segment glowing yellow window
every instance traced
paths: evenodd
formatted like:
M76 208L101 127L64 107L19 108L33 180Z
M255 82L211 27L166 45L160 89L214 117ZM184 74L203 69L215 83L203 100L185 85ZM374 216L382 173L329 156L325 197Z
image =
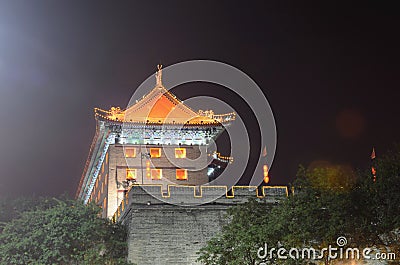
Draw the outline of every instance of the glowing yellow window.
M184 148L175 148L175 158L186 158L186 149Z
M135 169L127 169L126 175L126 179L129 180L135 180L137 176L137 170Z
M106 201L107 203L106 199L108 198L105 197L103 201L103 209L106 209Z
M179 180L187 180L188 178L188 174L186 169L177 169L176 172L176 179Z
M150 148L150 152L151 158L157 158L161 157L161 148Z
M133 158L136 157L136 148L134 147L125 147L125 157L129 158Z
M151 179L156 180L160 180L162 177L162 169L151 169Z

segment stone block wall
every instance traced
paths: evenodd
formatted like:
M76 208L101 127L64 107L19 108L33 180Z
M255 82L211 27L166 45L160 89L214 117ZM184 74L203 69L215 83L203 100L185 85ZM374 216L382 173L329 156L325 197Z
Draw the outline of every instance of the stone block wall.
M170 186L167 192L163 192L161 186L142 186L136 185L130 189L118 210L116 218L128 227L128 259L138 265L155 264L159 265L168 264L198 264L196 261L200 248L205 245L207 241L217 234L228 221L225 216L226 211L230 207L246 201L252 197L266 200L273 204L287 195L287 187L266 188L258 192L254 187L234 187L232 194L226 194L228 187L220 187L202 186L197 193L195 187Z

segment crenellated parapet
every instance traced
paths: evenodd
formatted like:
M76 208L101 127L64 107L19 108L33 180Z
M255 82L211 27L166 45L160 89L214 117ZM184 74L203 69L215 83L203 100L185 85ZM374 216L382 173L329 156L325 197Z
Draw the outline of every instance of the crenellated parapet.
M245 202L251 198L254 198L267 201L267 202L274 203L288 195L288 190L286 186L266 186L259 188L255 186L233 186L231 190L226 186L193 186L169 185L165 191L162 185L132 185L126 193L125 196L113 218L115 222L125 215L128 209L140 209L152 207L169 207L173 206L184 207L213 207L218 206L228 207Z

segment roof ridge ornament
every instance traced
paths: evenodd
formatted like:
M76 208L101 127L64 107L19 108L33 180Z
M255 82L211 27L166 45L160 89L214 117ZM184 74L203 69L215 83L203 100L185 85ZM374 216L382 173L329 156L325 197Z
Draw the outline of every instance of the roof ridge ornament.
M162 84L162 65L160 64L158 64L157 67L158 70L157 71L155 77L156 75L156 86L160 86L160 87L164 86Z

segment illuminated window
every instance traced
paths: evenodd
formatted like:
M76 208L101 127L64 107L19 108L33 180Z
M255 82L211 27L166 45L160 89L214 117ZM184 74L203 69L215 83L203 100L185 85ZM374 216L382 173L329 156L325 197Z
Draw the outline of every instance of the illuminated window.
M134 147L125 147L125 157L129 158L133 158L136 157L136 148Z
M126 175L126 179L129 180L135 180L137 176L137 170L135 169L127 169Z
M175 158L186 158L186 149L184 148L175 148Z
M151 158L157 158L161 157L161 148L150 148L150 152Z
M187 170L185 169L177 169L176 172L176 179L179 180L187 180L188 178Z
M106 154L105 163L108 164L109 155L108 152Z
M162 169L151 169L151 179L156 180L160 180L162 177Z
M263 168L264 182L266 183L270 182L269 181L268 166L266 165L264 165Z

